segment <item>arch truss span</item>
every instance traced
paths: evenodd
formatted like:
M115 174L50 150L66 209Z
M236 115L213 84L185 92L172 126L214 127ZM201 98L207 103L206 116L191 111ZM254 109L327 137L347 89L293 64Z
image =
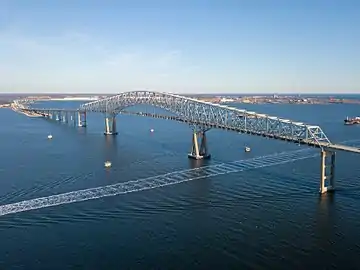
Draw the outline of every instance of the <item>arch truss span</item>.
M311 125L286 119L227 106L198 100L191 98L174 94L148 91L133 91L131 92L126 92L113 96L81 105L80 110L93 112L110 113L118 113L128 107L140 104L146 104L161 108L179 116L186 122L212 128L218 128L267 137L275 139L292 141L311 145L322 146L331 142L319 126Z

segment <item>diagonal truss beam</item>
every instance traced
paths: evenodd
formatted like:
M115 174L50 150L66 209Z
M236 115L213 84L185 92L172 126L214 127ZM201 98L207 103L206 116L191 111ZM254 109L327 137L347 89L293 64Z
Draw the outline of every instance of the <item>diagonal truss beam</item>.
M165 110L175 115L186 122L195 124L210 128L217 128L230 130L273 138L273 139L286 140L313 145L317 145L321 147L332 144L319 126L311 125L282 118L231 107L224 105L216 104L174 94L149 91L133 91L131 92L126 92L113 96L81 105L77 111L81 111L105 113L117 114L129 107L141 104L148 104ZM52 109L30 108L26 105L33 102L30 100L18 100L17 103L23 108L21 109L40 113L44 111L59 111L67 109Z
M264 114L257 113L231 107L198 100L191 98L173 94L148 91L134 91L132 92L126 92L107 98L87 103L80 106L80 110L106 113L104 112L118 113L129 107L140 104L146 104L161 108L174 114L190 122L196 122L209 127L232 129L259 135L262 135L276 139L286 139L286 140L303 142L311 144L330 144L330 141L320 127Z

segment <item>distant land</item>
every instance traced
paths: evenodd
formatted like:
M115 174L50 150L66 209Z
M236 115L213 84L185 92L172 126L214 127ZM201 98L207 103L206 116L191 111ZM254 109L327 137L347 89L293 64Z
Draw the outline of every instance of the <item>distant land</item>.
M185 96L194 98L200 100L215 103L233 103L256 104L333 104L360 104L360 95L352 94L293 94L267 94L241 93L237 94L233 93L225 94L227 93L209 94L197 94L178 94ZM52 94L42 93L4 93L0 95L0 107L8 107L13 100L27 98L41 100L77 100L88 101L100 99L115 95L112 93L101 93L97 94L91 93L76 93L72 94L66 93L56 93Z
M223 96L234 97L255 96L290 96L313 97L355 97L360 98L360 93L260 93L262 92L256 93L252 93L241 92L237 93L173 93L184 96L199 97L212 97ZM0 93L0 97L21 98L31 96L39 96L64 97L77 97L98 96L114 96L123 92L115 93L56 93Z

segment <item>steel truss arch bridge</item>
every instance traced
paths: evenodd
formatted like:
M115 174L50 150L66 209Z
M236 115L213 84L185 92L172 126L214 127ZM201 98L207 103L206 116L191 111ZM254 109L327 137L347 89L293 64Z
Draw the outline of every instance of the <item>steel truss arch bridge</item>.
M296 142L305 142L308 144L331 143L328 138L319 126L309 125L302 123L276 117L235 108L224 105L215 104L178 95L173 94L148 91L135 91L133 92L127 92L100 100L87 103L80 106L80 111L107 113L115 115L122 112L129 107L141 104L151 105L168 111L190 123L196 123L208 128L220 128L234 130L241 132L252 133L277 139L284 139Z
M266 137L277 140L283 140L306 145L313 146L320 148L322 152L321 159L321 171L320 192L323 193L334 188L335 151L338 150L350 152L360 153L360 148L351 147L332 143L320 127L316 125L312 125L278 117L254 112L223 105L202 101L192 98L174 94L168 93L149 91L133 91L129 92L124 92L117 95L83 104L77 110L58 109L32 108L28 106L29 102L16 101L17 105L22 104L19 109L35 115L57 120L63 122L69 122L69 113L72 122L76 125L86 127L86 113L89 112L105 113L105 135L117 135L116 122L116 115L120 113L124 114L129 113L126 109L133 106L143 104L154 106L170 112L172 115L168 116L138 112L133 114L157 118L169 119L186 123L192 126L193 132L192 138L193 142L191 151L188 156L195 159L201 159L210 157L207 146L206 131L213 128L228 130L253 135ZM325 169L327 162L327 157L330 157L330 167L331 169L329 173ZM329 182L327 186L325 182Z

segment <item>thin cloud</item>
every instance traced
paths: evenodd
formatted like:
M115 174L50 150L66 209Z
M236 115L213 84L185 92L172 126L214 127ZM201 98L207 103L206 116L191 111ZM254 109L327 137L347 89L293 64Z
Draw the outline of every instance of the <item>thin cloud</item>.
M116 53L110 56L107 56L105 60L104 59L104 64L107 66L115 67L119 68L122 67L126 67L130 68L131 67L135 64L139 64L140 62L140 60L141 54L137 52L137 53L124 52L122 53Z
M181 58L181 51L177 50L172 50L174 51L165 52L161 55L160 55L158 60L156 62L157 65L164 68L178 64Z
M107 47L99 40L85 33L74 31L70 31L51 36L33 36L21 35L16 32L6 31L8 32L0 32L0 71L7 76L0 76L0 86L9 84L22 85L43 86L57 88L65 85L84 88L96 85L107 87L114 87L123 85L145 87L166 84L183 76L184 71L193 70L195 66L185 65L183 52L178 49L160 49L155 46L142 46L122 44L117 47Z

